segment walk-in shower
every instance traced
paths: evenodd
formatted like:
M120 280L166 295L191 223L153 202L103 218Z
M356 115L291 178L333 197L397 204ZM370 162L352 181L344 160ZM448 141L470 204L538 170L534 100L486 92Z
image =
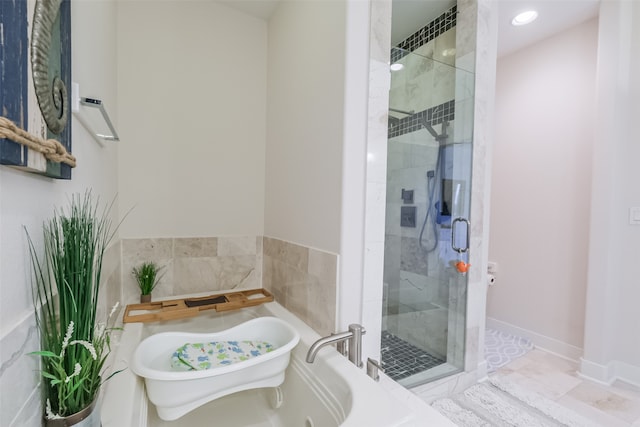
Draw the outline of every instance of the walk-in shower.
M387 197L385 247L383 319L381 343L381 360L386 373L407 388L463 370L464 362L466 299L466 275L455 268L458 261L468 262L468 222L471 181L473 74L455 68L453 58L447 63L399 49L392 49L391 60L405 65L400 71L392 72L388 129Z

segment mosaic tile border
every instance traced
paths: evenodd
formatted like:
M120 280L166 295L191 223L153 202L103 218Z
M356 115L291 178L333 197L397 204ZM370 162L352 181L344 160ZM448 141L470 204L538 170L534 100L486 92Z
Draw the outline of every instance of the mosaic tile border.
M433 126L441 123L446 120L452 122L455 118L455 100L451 100L439 105L417 112L410 116L405 117L396 122L389 121L388 128L388 138L396 137L408 133L416 131L422 128L423 119Z
M448 10L397 45L398 49L392 49L391 56L391 63L393 63L447 31L456 26L457 22L457 5L455 5Z

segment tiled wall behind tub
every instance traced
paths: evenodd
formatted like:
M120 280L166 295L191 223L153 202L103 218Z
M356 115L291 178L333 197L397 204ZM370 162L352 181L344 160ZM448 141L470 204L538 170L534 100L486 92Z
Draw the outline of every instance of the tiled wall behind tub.
M103 321L109 314L111 310L116 303L123 305L122 294L122 278L121 249L122 247L120 239L116 242L111 244L106 250L103 257L99 300L99 306L97 314L99 321Z
M122 285L123 303L128 304L139 302L139 290L131 269L146 261L153 261L163 267L163 276L153 293L154 298L164 297L184 294L233 289L250 289L262 287L262 236L241 236L237 237L160 238L148 239L122 239Z
M336 292L338 256L333 254L268 237L264 237L263 282L263 287L273 293L277 301L307 324L322 336L326 336L335 331L336 308Z

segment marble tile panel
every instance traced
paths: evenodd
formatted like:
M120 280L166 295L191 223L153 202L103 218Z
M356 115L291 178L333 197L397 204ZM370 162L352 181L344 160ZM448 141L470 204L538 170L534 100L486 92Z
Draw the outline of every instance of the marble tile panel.
M160 297L169 297L177 294L175 293L173 276L174 274L174 259L170 259L165 261L161 264L162 270L160 271L161 277L159 280L158 284L152 292L152 299L154 300ZM122 294L121 304L125 304L139 303L140 297L140 291L135 278L130 270L122 270L122 285L121 296Z
M454 360L464 360L464 367L465 371L473 371L477 369L479 361L483 360L484 356L480 351L479 340L480 331L478 327L467 328L463 337L459 333L456 337L457 340L464 339L464 347L460 345L454 347L460 349L464 348L464 354L457 353L453 355ZM465 353L467 357L463 357Z
M315 277L320 284L333 286L334 288L337 281L337 255L313 249L309 249L308 271L309 275Z
M29 352L40 350L39 336L33 315L30 315L2 338L0 344L0 425L5 426L11 425L18 411L31 396L33 392L38 386L40 379L38 370L40 362L38 357L28 355ZM30 409L41 414L39 402L37 406ZM20 416L27 416L26 413Z
M263 269L263 287L273 294L276 301L286 307L286 288L281 280L278 280L277 276L282 267L280 266L281 262L267 255L263 255L263 263L262 261Z
M119 241L110 246L105 252L102 265L100 288L97 313L97 319L104 319L110 312L114 304L121 301L121 242Z
M576 412L595 423L604 427L629 427L630 423L596 408L583 401L568 395L565 395L556 400L556 403Z
M560 372L569 375L576 376L576 372L578 368L578 363L574 361L559 357L538 349L534 349L524 356L525 360L529 361L529 366L535 366L538 371L547 371Z
M435 44L434 49L434 58L438 61L452 66L456 66L456 57L455 53L456 45L456 32L457 28L453 26L453 28L443 33L434 40Z
M434 67L433 76L433 81L437 83L432 88L432 96L431 105L439 105L454 99L455 95L456 81L456 73L454 68L446 64L436 63Z
M284 262L302 271L306 271L308 267L308 255L309 249L292 243L268 237L265 237L263 241L264 243L264 253L274 258Z
M177 258L174 263L174 293L177 295L201 292L216 291L223 289L217 279L217 266L216 257L199 257L195 258L187 257Z
M401 237L401 270L407 271L416 274L427 276L428 274L428 268L426 251L420 247L418 239L407 237Z
M387 124L386 113L388 113L388 99L390 86L392 77L389 68L389 57L383 61L378 61L372 60L369 64L369 73L375 80L375 84L372 83L369 89L369 104L375 104L369 112L368 120L372 121L377 125L369 129L367 145L367 153L381 154L380 160L384 162L387 153L386 149L387 133Z
M317 250L304 247L270 238L264 238L264 251L262 263L263 269L263 286L274 294L277 301L300 318L320 334L324 334L333 331L336 317L337 267L338 260L336 255ZM303 261L299 258L305 253L308 258Z
M41 394L39 389L35 389L17 412L12 422L9 427L42 427L42 412L35 409L42 407L41 398Z
M582 381L574 376L563 373L551 371L547 373L541 372L539 368L526 365L525 367L511 374L507 374L508 378L531 390L535 391L550 399L555 400L566 394L575 387Z
M370 20L371 24L370 45L370 51L369 55L372 60L383 61L388 61L389 57L389 50L391 46L391 18L392 0L376 0L371 2Z
M247 289L260 287L256 271L256 256L241 256L182 258L177 258L174 262L174 293L181 294L233 289Z
M586 381L583 381L566 394L605 413L616 417L630 423L640 419L640 401L629 399L617 393L612 392L610 388Z
M439 309L432 310L404 313L397 315L399 329L397 336L434 355L444 358L447 353L447 310Z
M375 242L384 243L385 225L386 189L386 179L382 182L370 182L367 186L367 210L365 214L366 234L365 238L368 243Z
M365 287L366 292L363 293L362 302L368 302L377 301L380 305L379 310L382 311L382 291L381 280L384 274L384 242L382 238L380 240L374 241L372 240L368 242L365 249L367 257L380 261L366 267L363 273L363 283L370 285ZM373 284L376 284L374 288Z
M123 304L139 303L139 288L132 272L133 268L139 266L141 263L151 261L155 262L164 269L164 275L159 285L154 291L154 295L168 296L173 295L172 280L173 239L167 238L162 238L158 239L122 239L122 290Z
M426 76L429 72L433 70L434 63L433 58L435 46L435 40L432 40L419 48L414 54L410 54L405 57L405 67L402 71L406 71L408 81L410 82L416 79Z
M335 304L333 308L327 305L312 305L308 306L307 317L304 321L313 328L312 329L322 336L327 336L336 331L335 312Z
M477 17L477 0L458 0L458 10L456 38L456 56L460 57L475 51L476 47Z
M122 239L122 255L124 260L132 258L136 261L140 261L148 260L156 262L169 259L173 257L173 239L169 238L158 238L156 239Z
M218 256L252 255L255 256L258 252L258 246L257 248L258 241L255 236L237 236L233 237L217 237L217 246Z
M202 238L177 238L173 239L173 255L176 259L181 258L210 257L213 257L218 255L219 238L213 237L204 237Z
M336 330L336 289L335 284L318 282L311 280L309 284L308 295L308 309L307 311L308 321L312 328L322 336L328 335Z
M425 70L429 72L432 68L434 62L433 60L436 50L436 40L440 37L435 37L437 38L431 40L417 48L412 52L418 55L415 56L425 62L426 66Z
M309 319L310 304L308 279L305 273L290 270L288 274L288 278L286 282L286 292L285 307L314 329L314 325L310 324Z
M122 289L122 270L121 265L119 265L112 273L108 278L106 282L102 285L105 290L105 304L104 308L107 315L109 314L113 306L117 303L123 304Z

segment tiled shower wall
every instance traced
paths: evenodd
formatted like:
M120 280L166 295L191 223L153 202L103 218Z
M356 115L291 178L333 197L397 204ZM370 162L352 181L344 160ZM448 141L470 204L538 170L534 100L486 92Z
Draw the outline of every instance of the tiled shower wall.
M106 279L108 285L103 293L108 308L119 299L124 305L139 302L139 292L131 270L145 261L153 261L163 267L161 280L153 293L154 298L167 297L181 294L215 292L220 290L264 288L270 291L278 302L323 336L334 332L336 315L337 255L268 237L256 236L235 237L169 238L147 239L125 239L121 240L122 264L117 263L111 256L105 258L105 271L111 272Z

